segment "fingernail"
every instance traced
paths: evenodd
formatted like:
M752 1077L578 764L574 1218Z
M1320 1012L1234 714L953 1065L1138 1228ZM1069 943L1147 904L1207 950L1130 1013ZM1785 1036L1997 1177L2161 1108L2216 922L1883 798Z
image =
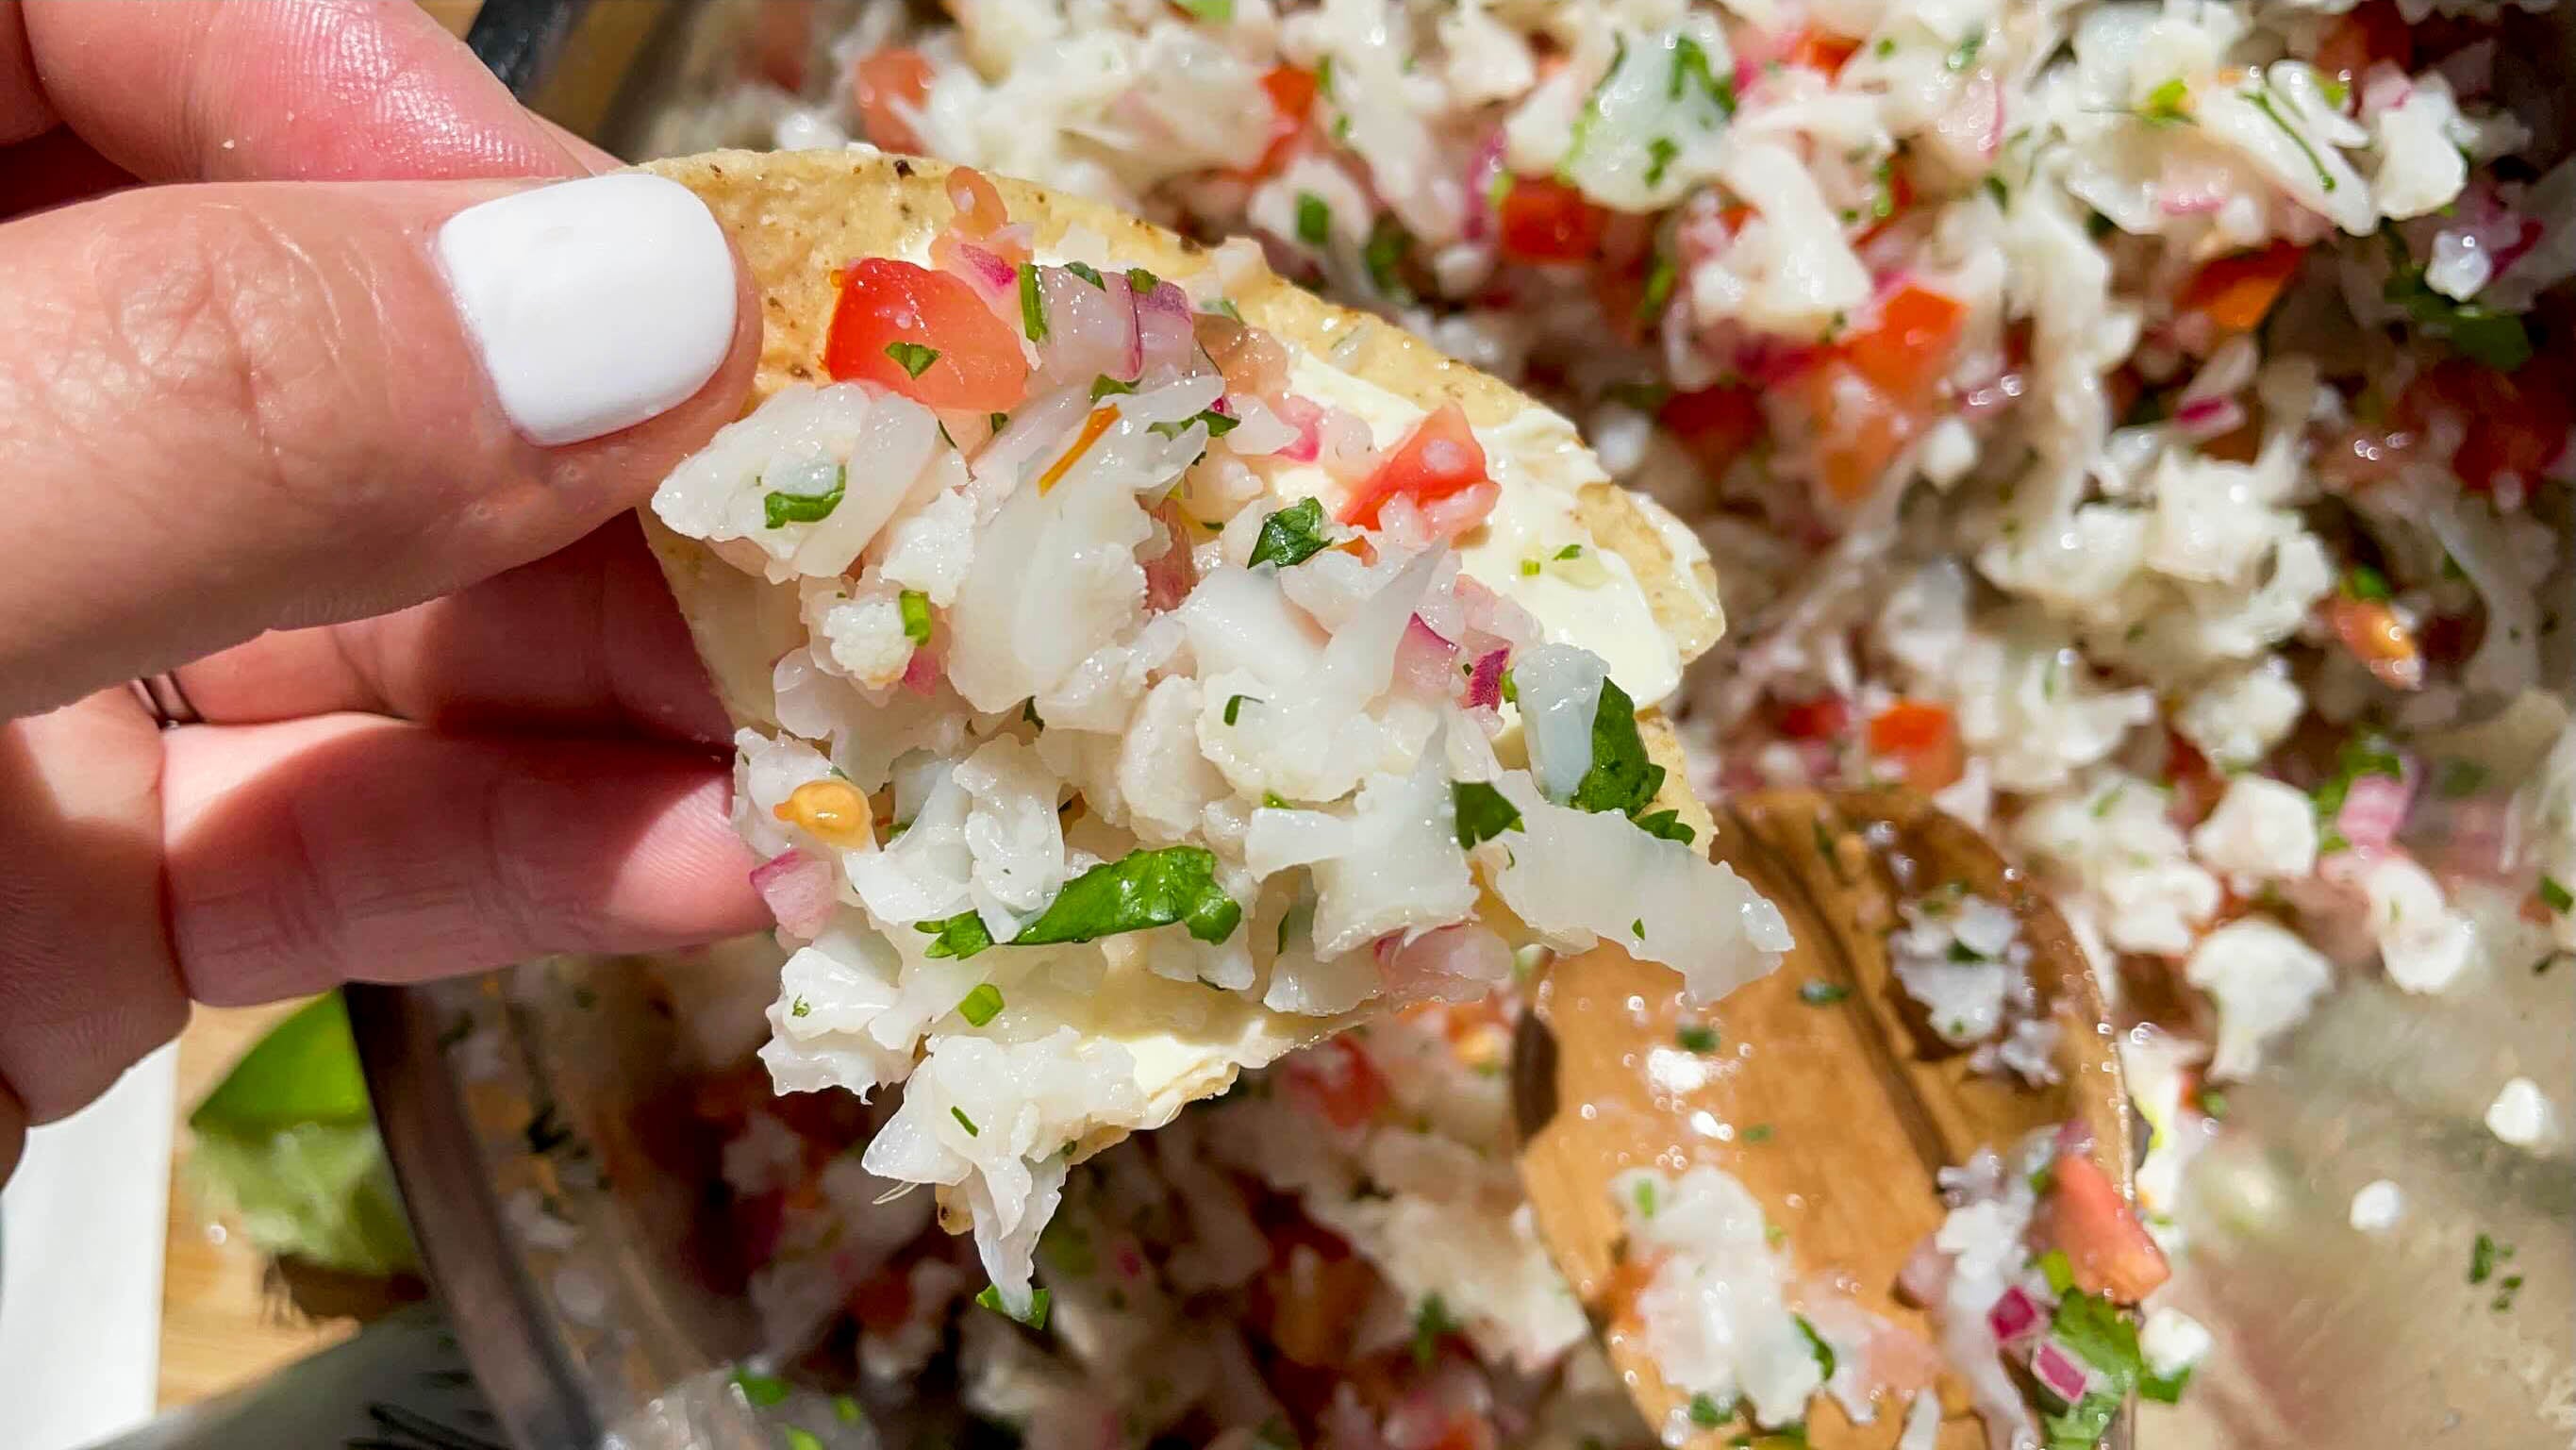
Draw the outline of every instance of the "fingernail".
M512 424L539 445L557 446L599 437L650 419L696 393L729 352L736 319L736 271L722 230L699 199L679 183L643 173L615 173L535 189L471 207L448 220L437 234L437 252L460 313Z

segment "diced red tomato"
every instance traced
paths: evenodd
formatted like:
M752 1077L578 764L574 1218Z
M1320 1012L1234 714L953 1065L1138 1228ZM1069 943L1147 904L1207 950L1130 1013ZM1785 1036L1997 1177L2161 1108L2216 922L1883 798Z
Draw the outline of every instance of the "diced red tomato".
M1878 302L1875 319L1842 339L1834 350L1881 393L1904 405L1925 402L1945 371L1966 316L1966 305L1943 293L1908 282L1894 289Z
M1482 1415L1462 1410L1452 1415L1424 1450L1493 1450L1499 1442L1498 1432L1492 1422Z
M2323 603L2327 622L2345 649L2364 665L2377 680L2395 690L2419 689L2424 681L2424 667L2420 649L2410 629L2386 600L2357 599L2339 592Z
M1658 420L1677 437L1706 472L1721 472L1765 435L1766 425L1759 392L1752 387L1723 385L1669 395L1658 408Z
M2176 307L2179 312L2204 314L2222 332L2246 332L2258 327L2303 264L2307 249L2299 243L2276 241L2260 249L2217 258L2202 266L2185 289Z
M1017 336L962 279L897 259L865 258L845 270L825 350L824 366L835 380L865 380L936 409L1007 411L1019 404L1026 390L1027 362ZM889 349L906 345L929 348L938 355L917 374Z
M2560 458L2576 425L2576 368L2559 359L2540 354L2509 375L2461 357L2448 358L2427 371L2405 390L2391 411L2397 426L2420 436L2436 412L2455 413L2466 431L2451 463L2465 490L2491 493L2504 475L2513 475L2529 488Z
M1504 192L1499 209L1499 234L1502 253L1515 260L1534 262L1582 261L1591 258L1599 247L1608 224L1608 214L1571 186L1546 177L1512 177Z
M1789 738L1804 740L1830 740L1841 736L1850 726L1849 704L1839 696L1823 695L1816 698L1784 705L1778 712L1780 732Z
M2121 1303L2136 1304L2168 1278L2170 1272L2164 1255L2110 1178L2087 1155L2061 1154L2052 1165L2048 1205L2054 1241L2067 1255L2077 1284L2087 1292L2102 1293Z
M1264 74L1260 83L1272 109L1268 139L1263 152L1250 174L1265 177L1279 171L1286 163L1298 138L1303 133L1319 88L1314 74L1294 66L1275 66Z
M1827 497L1844 506L1854 505L1873 493L1888 466L1921 425L1921 417L1902 408L1868 382L1848 361L1833 358L1803 375L1808 407L1816 422L1814 445L1820 481Z
M1285 1071L1291 1096L1339 1128L1354 1128L1369 1122L1390 1101L1387 1084L1360 1047L1344 1036L1290 1060Z
M1900 699L1872 719L1867 730L1867 744L1873 756L1900 764L1907 784L1927 794L1957 782L1964 769L1963 749L1952 713L1946 707L1930 702Z
M892 48L872 52L854 61L851 72L852 95L863 124L866 139L882 149L916 153L925 149L923 140L901 113L902 108L917 112L925 104L933 73L929 62L918 50Z
M1859 48L1860 41L1813 30L1800 32L1782 55L1783 63L1820 72L1829 77L1836 76Z
M957 212L952 228L968 237L985 238L1009 223L1007 206L997 187L981 172L971 167L959 166L950 171L944 190Z
M2392 0L2367 0L2338 19L2320 44L2311 64L2322 74L2351 85L2376 62L2385 60L2412 72L2413 32Z
M1451 402L1424 418L1357 489L1341 510L1342 523L1375 529L1386 500L1402 494L1423 508L1488 480L1484 453L1459 405Z

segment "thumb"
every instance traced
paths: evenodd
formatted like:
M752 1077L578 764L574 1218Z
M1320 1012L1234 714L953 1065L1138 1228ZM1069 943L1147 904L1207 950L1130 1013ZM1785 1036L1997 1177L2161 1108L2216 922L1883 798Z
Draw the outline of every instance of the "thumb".
M552 552L644 498L673 464L739 411L758 349L759 315L722 229L685 187L639 173L537 187L495 182L198 186L133 191L0 227L0 500L20 544L0 574L0 717L35 711L275 629L367 616L420 601Z

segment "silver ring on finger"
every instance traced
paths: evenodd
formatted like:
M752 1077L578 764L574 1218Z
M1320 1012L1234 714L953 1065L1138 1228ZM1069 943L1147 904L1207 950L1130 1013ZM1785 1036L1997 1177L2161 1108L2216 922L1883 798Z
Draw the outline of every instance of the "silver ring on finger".
M163 730L200 722L202 718L189 701L176 676L167 672L131 680L131 687L138 700Z

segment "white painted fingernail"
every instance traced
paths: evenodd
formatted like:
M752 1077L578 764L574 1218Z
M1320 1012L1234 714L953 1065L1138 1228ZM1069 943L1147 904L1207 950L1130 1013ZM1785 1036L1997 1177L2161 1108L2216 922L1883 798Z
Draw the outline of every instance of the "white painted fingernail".
M620 173L547 186L478 205L453 216L437 233L437 252L461 314L510 419L523 434L543 446L557 446L602 436L650 419L691 396L713 375L729 351L736 320L736 270L722 230L703 203L679 183L648 174Z

